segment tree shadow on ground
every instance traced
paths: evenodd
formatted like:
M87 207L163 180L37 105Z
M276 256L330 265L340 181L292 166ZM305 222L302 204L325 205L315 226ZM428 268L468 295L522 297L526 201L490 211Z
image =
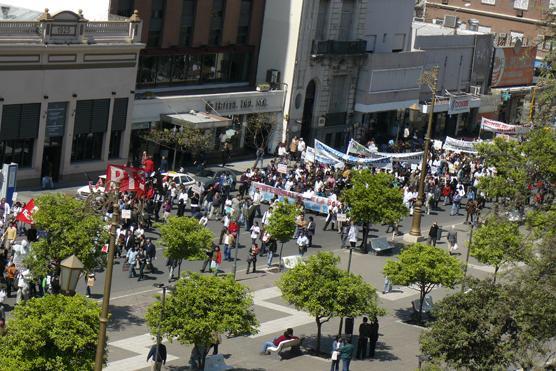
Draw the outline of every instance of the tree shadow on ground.
M323 335L321 338L321 351L318 355L314 350L316 347L316 335L304 337L303 343L304 353L320 357L324 359L329 359L331 356L333 342L335 339L335 335ZM377 360L383 362L399 360L397 356L391 352L392 347L380 341L376 344L375 357L372 359L367 359L363 361ZM351 341L355 348L354 357L355 357L357 349L359 337L358 335L353 335Z
M110 309L111 315L108 327L109 331L121 331L130 326L142 326L145 324L144 313L136 306L111 306Z
M427 328L431 326L435 319L430 313L423 313L422 316L421 321L418 320L417 313L411 308L401 308L395 310L395 316L401 320L402 322L406 324L418 326L423 328Z

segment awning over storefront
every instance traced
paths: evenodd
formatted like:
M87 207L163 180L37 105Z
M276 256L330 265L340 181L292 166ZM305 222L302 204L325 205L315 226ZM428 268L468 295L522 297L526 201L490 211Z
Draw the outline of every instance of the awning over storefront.
M226 127L230 126L232 122L231 119L208 113L192 111L188 113L172 114L165 114L161 115L161 122L170 124L198 129L208 129Z
M436 99L434 110L435 113L442 112L446 112L451 115L452 114L456 114L469 112L473 108L479 108L481 105L481 97L476 95L465 93L462 94L449 96L437 96ZM420 104L417 109L424 113L428 113L430 109L430 103L426 104Z
M504 92L515 93L529 93L534 87L535 89L535 85L525 85L521 86L513 86L509 87L493 88L490 90L494 93L500 93L500 94Z

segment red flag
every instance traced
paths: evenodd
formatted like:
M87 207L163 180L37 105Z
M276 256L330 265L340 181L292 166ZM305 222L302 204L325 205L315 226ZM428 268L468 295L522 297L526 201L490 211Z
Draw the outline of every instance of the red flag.
M108 165L106 173L107 190L112 182L118 182L120 187L120 192L129 191L136 192L141 195L145 192L145 180L144 171L138 168L121 166L115 165Z
M38 206L37 208L34 203L34 199L31 199L25 206L20 213L16 216L16 220L22 221L23 222L27 224L32 224L33 222L32 215L38 210Z

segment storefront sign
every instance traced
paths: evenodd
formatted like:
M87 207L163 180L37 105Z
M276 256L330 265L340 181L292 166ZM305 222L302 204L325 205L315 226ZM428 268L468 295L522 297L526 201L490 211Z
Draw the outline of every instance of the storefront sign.
M471 97L469 96L458 96L454 97L450 97L449 104L448 113L449 115L469 112L470 110L470 105Z
M495 55L494 64L492 72L492 87L501 87L527 85L531 85L533 81L534 67L534 63L536 56L536 46L530 47L510 47L496 48Z
M56 137L63 136L64 132L66 117L66 112L67 102L53 102L48 104L47 114L46 131L46 137Z
M250 192L254 193L256 189L259 189L263 201L270 202L277 196L280 201L287 199L289 203L293 204L300 200L301 200L306 210L310 210L322 214L327 214L329 207L335 200L324 197L315 196L311 197L305 197L300 193L293 192L256 182L252 182Z
M207 101L205 109L208 112L217 111L215 112L224 111L232 111L249 109L267 107L267 102L266 98L245 98L243 99L229 100Z

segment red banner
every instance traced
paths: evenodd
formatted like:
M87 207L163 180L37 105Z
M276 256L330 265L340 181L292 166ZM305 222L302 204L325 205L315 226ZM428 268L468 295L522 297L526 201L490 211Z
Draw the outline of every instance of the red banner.
M16 220L21 221L27 224L32 224L33 222L32 215L38 210L38 206L37 208L34 203L34 199L31 199L25 206L20 213L16 216Z
M119 188L120 192L130 191L131 192L136 192L142 195L145 191L145 178L144 171L138 168L115 165L108 165L106 173L107 191L113 181L119 183Z

